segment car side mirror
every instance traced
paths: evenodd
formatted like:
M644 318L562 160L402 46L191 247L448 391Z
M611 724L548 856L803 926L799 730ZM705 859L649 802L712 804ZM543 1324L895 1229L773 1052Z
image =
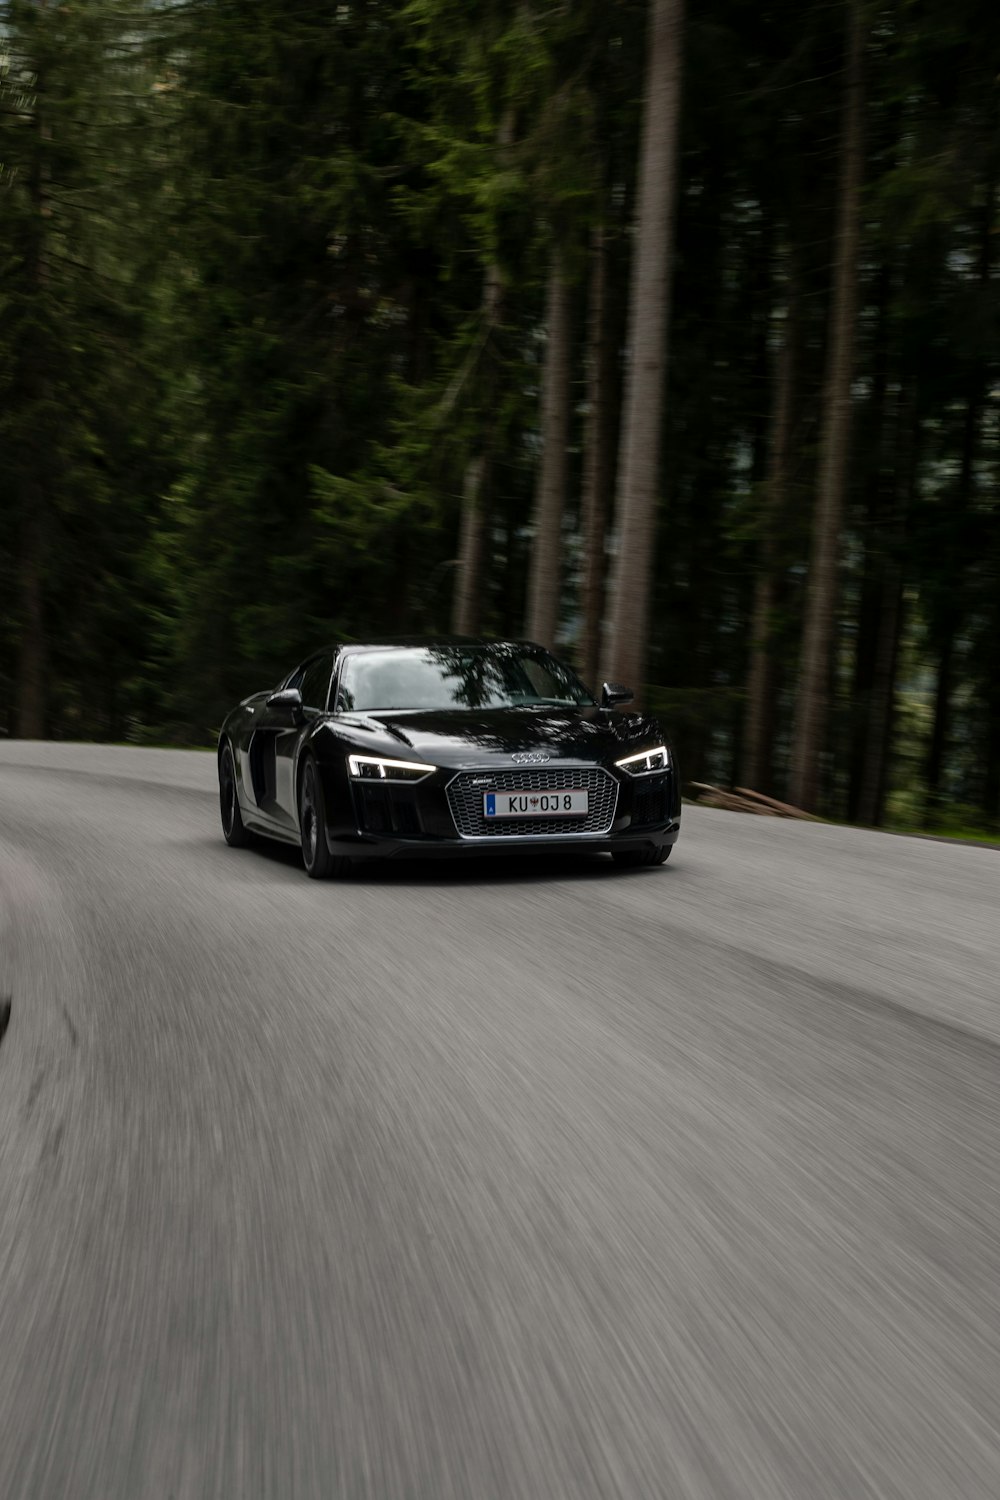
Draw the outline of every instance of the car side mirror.
M601 705L603 709L610 709L618 705L632 701L634 695L631 689L620 683L606 682L602 686Z
M293 723L299 724L303 717L303 702L300 690L296 687L289 687L277 691L271 694L266 701L266 706L270 709L287 710Z

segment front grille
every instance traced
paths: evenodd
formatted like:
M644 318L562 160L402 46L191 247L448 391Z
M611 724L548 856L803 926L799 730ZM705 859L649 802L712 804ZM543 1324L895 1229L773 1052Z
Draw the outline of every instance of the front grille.
M637 781L633 795L632 825L636 827L657 825L669 820L671 807L669 775L657 777Z
M618 794L618 782L600 767L573 769L515 769L492 772L462 772L455 776L447 788L448 802L457 830L463 837L484 838L608 833L613 822ZM555 790L588 790L589 810L585 817L528 818L498 821L487 820L483 814L483 795L492 791L542 792Z

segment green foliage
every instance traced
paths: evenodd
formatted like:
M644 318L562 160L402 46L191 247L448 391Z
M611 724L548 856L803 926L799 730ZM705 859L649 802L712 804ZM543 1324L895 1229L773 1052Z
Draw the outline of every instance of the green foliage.
M628 361L625 318L646 43L646 0L349 0L344 4L266 0L90 0L71 6L0 0L0 730L14 731L19 663L25 660L31 520L41 518L47 733L204 742L233 698L277 676L319 639L444 627L449 619L464 478L471 457L490 454L484 627L520 631L539 437L545 279L556 246L576 294L574 422L566 550L575 556L585 411L584 358L591 230L601 224L610 242L612 336L620 367ZM868 672L879 606L898 569L905 589L897 660L890 810L924 816L940 662L952 662L934 814L995 824L1000 812L1000 515L997 503L1000 169L996 68L1000 13L984 0L888 0L866 6L867 163L853 455L827 805L841 813L855 800L874 689ZM754 584L766 554L776 568L774 790L781 792L801 622L823 389L844 26L841 6L713 0L689 12L662 499L649 695L675 726L687 775L737 779ZM801 293L789 500L777 517L766 503L776 360L793 272ZM564 635L575 635L574 578L564 594Z
M21 549L30 517L42 541L37 563L48 617L44 672L51 731L65 734L121 732L143 691L149 598L140 575L140 560L158 462L154 417L160 390L146 340L150 315L147 274L152 252L141 216L154 220L156 189L149 172L156 141L150 78L141 44L143 16L137 8L105 0L78 7L42 6L11 0L0 12L0 254L5 292L0 339L0 448L4 455L3 529L9 581L23 564ZM10 583L3 593L0 630L8 643L0 673L10 684L23 625L16 612L17 589Z

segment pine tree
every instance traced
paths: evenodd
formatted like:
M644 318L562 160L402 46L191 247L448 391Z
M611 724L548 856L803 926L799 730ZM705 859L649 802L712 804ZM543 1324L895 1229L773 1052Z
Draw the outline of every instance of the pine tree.
M629 681L639 694L643 688L650 610L650 589L654 560L662 414L670 288L672 213L676 185L678 124L682 70L683 0L651 0L649 15L648 69L640 166L639 197L629 319L629 361L624 402L622 445L617 490L618 543L613 575L605 677Z
M821 759L826 743L832 646L836 620L839 551L848 477L848 451L858 292L858 253L860 229L860 200L864 167L862 130L864 106L862 70L865 34L860 3L847 0L847 32L836 257L824 402L822 451L797 702L789 795L796 804L812 811L819 800Z

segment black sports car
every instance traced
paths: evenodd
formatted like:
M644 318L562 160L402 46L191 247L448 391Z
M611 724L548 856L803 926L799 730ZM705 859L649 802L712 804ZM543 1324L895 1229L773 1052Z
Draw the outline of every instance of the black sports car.
M662 727L647 715L614 711L633 696L627 689L605 682L599 705L571 670L536 644L454 638L428 641L406 640L326 648L295 668L277 688L251 696L229 715L219 736L218 761L223 830L229 845L244 845L256 834L301 845L307 873L316 878L344 874L354 859L580 849L609 851L622 866L662 865L680 833L681 796L677 769Z

